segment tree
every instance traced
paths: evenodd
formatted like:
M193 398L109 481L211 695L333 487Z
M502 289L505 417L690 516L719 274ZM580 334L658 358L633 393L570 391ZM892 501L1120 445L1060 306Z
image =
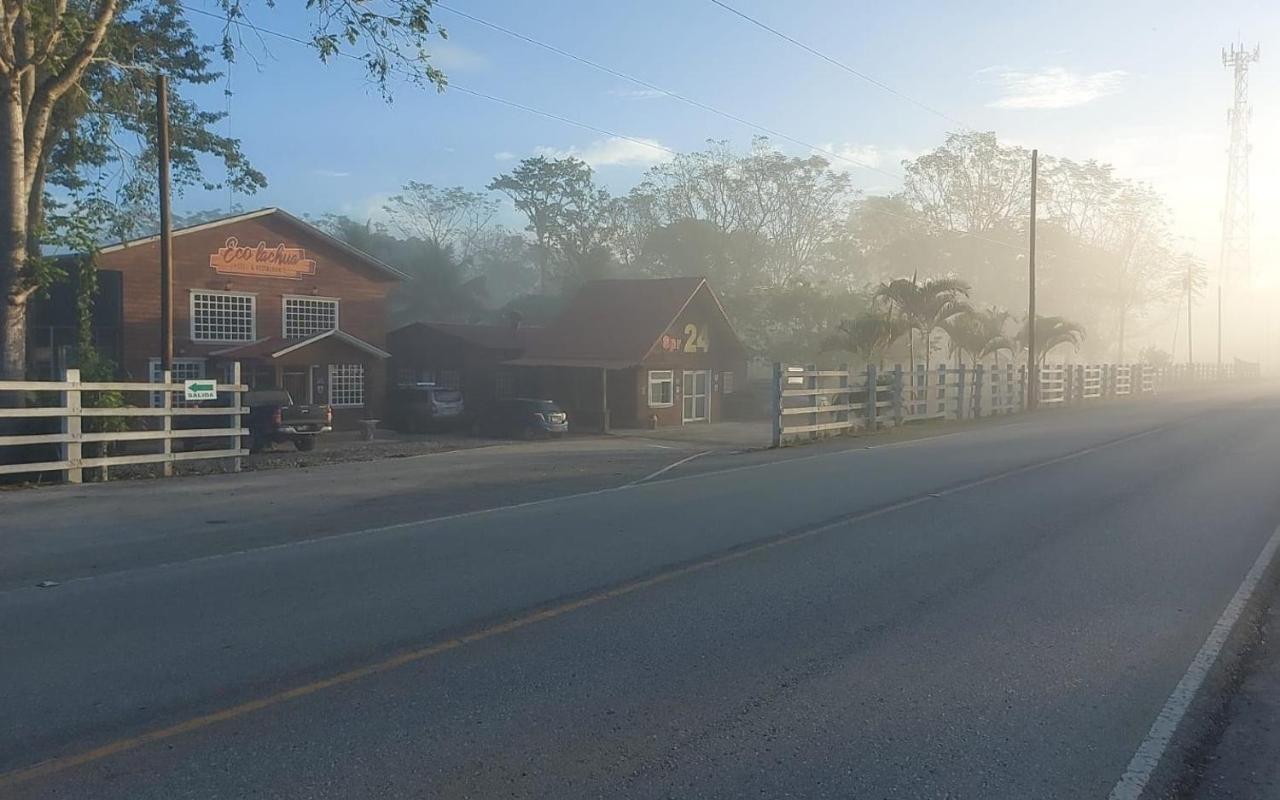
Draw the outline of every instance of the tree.
M1037 364L1043 365L1050 351L1064 344L1069 344L1078 350L1085 337L1085 329L1079 324L1061 316L1036 316L1035 331L1036 347L1035 360ZM1017 338L1023 348L1027 347L1029 327L1025 321Z
M996 230L1022 227L1029 213L1030 181L1030 154L1022 148L1001 146L993 132L948 133L944 144L930 153L906 163L903 196L928 224L940 230L984 234Z
M405 239L395 237L382 227L368 222L362 223L343 216L330 216L322 222L335 237L405 273L409 277L395 288L388 299L388 313L392 326L427 320L467 321L484 313L483 285L468 281L464 266L455 257L449 245L441 245L414 237Z
M909 279L899 278L882 285L876 292L877 299L887 303L919 334L925 350L925 362L926 372L930 367L934 332L946 321L971 308L965 300L970 292L970 285L962 280L951 278L931 278L920 283L915 275ZM911 369L915 368L914 343L910 355Z
M1203 262L1192 253L1186 252L1179 256L1175 277L1177 283L1176 290L1187 304L1187 332L1188 364L1194 363L1192 331L1192 311L1195 301L1202 298L1208 283L1208 272Z
M903 320L882 312L870 311L842 321L837 327L836 332L822 342L822 351L845 351L853 353L866 363L877 362L883 367L883 353L895 342L911 330L909 324Z
M176 90L185 85L207 84L219 76L209 65L215 48L230 61L241 44L237 34L247 11L245 0L217 0L226 22L221 42L200 44L184 15L185 8L174 0L4 0L0 43L0 289L0 378L18 378L24 373L27 303L56 273L41 255L41 244L61 244L62 225L84 213L106 222L122 217L109 208L134 209L149 192L154 151L152 75L160 71L170 76ZM443 87L446 78L430 64L422 43L433 33L441 33L430 17L434 0L395 0L370 9L363 4L320 0L306 4L312 21L309 41L324 62L341 54L340 46L356 47L369 75L385 93L393 70L411 80ZM248 192L264 184L265 178L247 164L236 141L212 131L222 114L203 110L177 95L170 101L174 189L198 181L203 156L221 159L234 186Z
M611 256L607 247L618 226L618 209L606 190L595 185L591 167L577 158L549 159L543 156L525 158L510 172L497 176L488 185L489 189L503 192L529 220L527 228L534 236L539 262L539 291L547 292L549 286L552 256L558 256L569 273L558 276L561 280L573 281L595 276L607 269Z
M393 196L384 206L393 226L406 238L418 238L439 248L450 248L459 260L465 263L470 259L479 241L497 213L498 202L482 193L468 191L460 186L444 188L411 180L403 186L400 194Z
M969 355L974 366L982 360L1003 350L1016 351L1017 344L1005 334L1005 325L1010 316L1008 312L993 307L984 311L967 309L942 322L940 326L949 337L949 351L958 358L965 354Z

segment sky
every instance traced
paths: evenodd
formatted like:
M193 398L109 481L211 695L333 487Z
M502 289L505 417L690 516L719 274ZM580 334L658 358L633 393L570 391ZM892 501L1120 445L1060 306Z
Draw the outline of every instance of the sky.
M231 69L229 106L219 85L193 91L208 106L231 109L226 125L270 184L254 196L230 198L246 208L275 205L300 214L344 213L360 219L380 219L384 202L409 180L478 189L526 155L572 153L592 164L601 183L623 193L655 162L722 138L744 148L758 131L476 24L449 11L454 8L882 171L834 159L864 192L883 193L897 188L901 161L935 148L950 130L994 130L1004 141L1058 156L1111 162L1122 176L1148 181L1168 199L1187 246L1215 265L1225 184L1226 110L1231 101L1232 75L1222 66L1220 49L1234 41L1262 45L1262 60L1251 68L1254 248L1262 272L1280 252L1280 190L1280 3L1249 0L1083 0L1023 2L897 0L893 2L725 0L731 5L890 88L856 77L746 22L708 0L485 2L449 0L435 13L450 37L431 46L434 62L457 88L478 91L597 129L591 130L451 89L444 92L397 84L390 103L365 79L361 64L341 59L325 65L304 45L246 35L246 51ZM252 10L250 19L264 28L307 37L309 18L301 3ZM177 201L183 211L226 207L227 193L189 192ZM192 15L197 31L216 43L221 23ZM800 156L808 148L774 138L782 149ZM192 7L217 10L213 0L188 0Z

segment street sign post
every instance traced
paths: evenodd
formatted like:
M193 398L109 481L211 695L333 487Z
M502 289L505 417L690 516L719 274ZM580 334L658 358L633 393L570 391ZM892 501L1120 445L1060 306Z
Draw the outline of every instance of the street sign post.
M217 382L209 379L184 380L184 396L186 401L216 400L217 396Z

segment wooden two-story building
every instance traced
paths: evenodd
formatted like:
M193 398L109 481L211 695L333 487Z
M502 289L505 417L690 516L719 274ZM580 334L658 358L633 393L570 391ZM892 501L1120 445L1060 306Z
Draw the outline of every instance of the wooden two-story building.
M386 297L405 274L279 209L267 208L176 230L173 235L174 379L227 378L226 365L239 360L244 380L254 387L280 386L289 390L297 402L333 405L338 427L353 427L357 419L382 417L386 394ZM160 371L160 282L158 237L149 237L102 248L97 261L99 270L119 272L122 301L120 356L122 371L133 379L156 380Z

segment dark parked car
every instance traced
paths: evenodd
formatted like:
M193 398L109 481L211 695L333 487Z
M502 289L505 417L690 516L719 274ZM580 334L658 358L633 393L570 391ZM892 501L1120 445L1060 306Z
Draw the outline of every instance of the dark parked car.
M462 393L455 389L448 389L427 383L398 385L392 390L389 405L389 425L396 431L414 433L445 429L462 425L465 419L465 407Z
M273 442L292 441L300 452L314 450L318 435L332 431L333 413L330 405L296 405L288 391L282 389L252 390L244 394L244 404L249 410L247 427L249 431L250 452L260 452Z
M567 415L555 402L543 399L519 398L500 402L479 416L475 425L475 432L480 435L519 438L559 437L568 431Z

